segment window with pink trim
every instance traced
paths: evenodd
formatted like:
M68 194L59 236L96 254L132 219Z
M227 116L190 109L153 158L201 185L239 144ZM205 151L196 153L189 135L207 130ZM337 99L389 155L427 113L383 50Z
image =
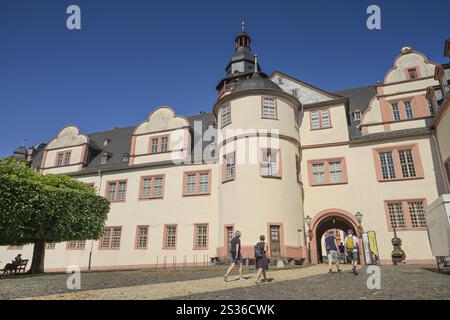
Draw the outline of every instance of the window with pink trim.
M165 225L164 228L164 249L176 249L177 237L177 225Z
M211 174L210 170L206 171L184 172L183 185L183 196L198 195L205 195L210 194Z
M153 176L147 176L141 177L141 186L140 188L139 199L148 199L163 198L164 194L164 175L157 175Z
M345 158L335 158L333 159L309 160L308 163L309 171L310 185L314 186L327 185L342 184L348 182L346 165Z
M208 224L195 224L194 226L195 230L194 239L195 242L194 249L208 249Z
M71 151L67 151L65 152L58 152L56 156L56 161L55 166L58 167L66 166L70 165Z
M46 249L50 250L55 249L55 247L56 243L46 243L45 248Z
M137 249L146 249L148 246L148 235L149 227L147 226L137 226L136 242L135 247Z
M149 140L149 153L156 153L167 152L169 149L169 136L167 135L163 136L150 137Z
M281 151L277 149L261 149L260 166L260 173L262 177L276 177L280 178L282 176L281 163Z
M330 128L331 126L330 112L328 108L326 109L322 109L310 111L310 120L311 128L312 130L319 129Z
M103 249L116 249L120 248L121 236L121 232L122 228L120 227L105 227L102 236L100 240L100 248Z
M126 195L127 181L109 181L108 183L107 181L106 193L106 197L109 201L114 202L116 202L125 201L126 197Z
M393 232L394 228L400 230L422 230L426 229L426 225L425 210L426 205L425 200L421 199L415 200L400 200L386 201L385 204L386 215L388 224L388 230Z
M85 248L86 241L84 240L73 240L75 241L70 241L66 242L66 249L71 250L84 250Z
M420 157L417 145L411 145L409 146L404 146L388 148L376 149L374 155L377 168L376 169L377 177L379 181L390 181L423 178L423 171L420 159Z
M230 153L223 156L223 162L222 167L223 165L222 174L222 182L224 182L234 180L236 172L235 155L235 151Z

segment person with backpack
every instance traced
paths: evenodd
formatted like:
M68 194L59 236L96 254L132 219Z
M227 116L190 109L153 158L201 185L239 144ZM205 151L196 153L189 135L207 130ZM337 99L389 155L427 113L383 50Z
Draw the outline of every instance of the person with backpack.
M358 239L357 237L353 235L353 231L352 230L348 230L347 236L345 237L344 242L346 251L346 255L351 262L352 266L352 270L355 275L357 275L356 267L358 262Z
M332 267L333 263L335 263L337 270L337 272L341 272L340 267L339 269L338 248L338 243L334 235L333 229L332 231L331 229L325 239L325 244L327 253L329 268L329 273L332 274Z
M240 276L239 280L246 280L243 276L243 258L241 254L241 243L240 236L241 238L241 233L240 231L236 231L235 233L235 237L232 238L230 245L230 266L224 276L224 282L228 282L228 276L229 274L236 265L237 263L239 266L239 272Z
M269 281L268 280L266 276L266 271L268 268L268 257L267 259L268 246L265 242L265 236L261 234L260 238L260 242L256 243L254 251L255 251L255 257L256 261L255 265L257 270L257 272L254 279L255 284L257 284L262 273L264 280L265 281Z

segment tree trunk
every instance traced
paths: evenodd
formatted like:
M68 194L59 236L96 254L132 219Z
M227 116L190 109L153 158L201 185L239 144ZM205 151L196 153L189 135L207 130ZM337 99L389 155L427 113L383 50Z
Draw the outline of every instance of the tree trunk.
M41 240L39 240L34 243L32 262L31 266L28 272L28 273L33 274L45 273L44 272L45 248L45 241Z

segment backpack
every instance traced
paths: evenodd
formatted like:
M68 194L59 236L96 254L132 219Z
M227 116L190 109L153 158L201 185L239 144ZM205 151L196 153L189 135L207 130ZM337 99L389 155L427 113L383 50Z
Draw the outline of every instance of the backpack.
M264 243L260 242L256 244L254 248L255 256L255 258L261 258L265 256L264 253Z
M353 236L348 236L346 242L346 249L351 250L353 250L355 247L353 239Z

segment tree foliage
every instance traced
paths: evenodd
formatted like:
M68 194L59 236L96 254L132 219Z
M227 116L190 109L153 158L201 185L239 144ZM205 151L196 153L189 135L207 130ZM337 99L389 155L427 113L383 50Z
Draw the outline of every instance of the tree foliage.
M105 223L110 204L108 200L97 195L92 187L65 175L39 174L25 164L11 159L0 159L0 245L22 245L44 241L48 243L75 240L99 239Z

